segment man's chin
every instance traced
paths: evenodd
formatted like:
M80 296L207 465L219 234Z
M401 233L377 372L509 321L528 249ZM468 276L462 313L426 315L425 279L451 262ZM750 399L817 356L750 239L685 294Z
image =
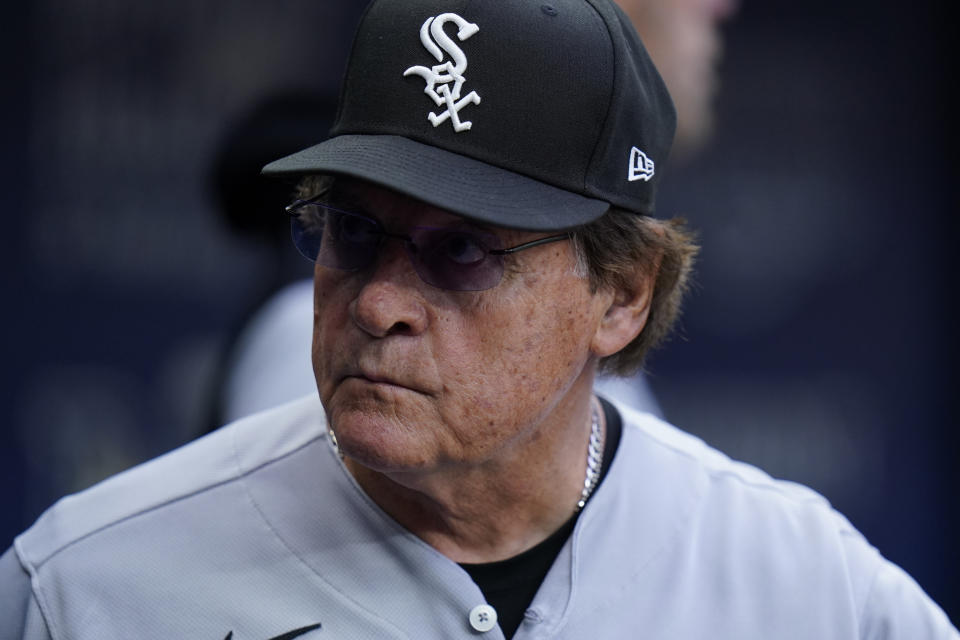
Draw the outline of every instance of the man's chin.
M340 451L344 456L369 469L383 473L413 471L426 468L430 462L430 457L426 455L425 449L424 434L415 432L408 427L381 414L371 414L361 411L350 411L336 417L332 423Z

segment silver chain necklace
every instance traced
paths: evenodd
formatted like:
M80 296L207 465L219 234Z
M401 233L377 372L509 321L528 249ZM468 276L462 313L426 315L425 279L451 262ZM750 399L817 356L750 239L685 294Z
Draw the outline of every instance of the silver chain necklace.
M602 466L604 447L604 434L601 428L600 415L596 402L594 404L591 417L591 429L588 447L586 472L580 498L576 506L575 512L582 510L599 481Z

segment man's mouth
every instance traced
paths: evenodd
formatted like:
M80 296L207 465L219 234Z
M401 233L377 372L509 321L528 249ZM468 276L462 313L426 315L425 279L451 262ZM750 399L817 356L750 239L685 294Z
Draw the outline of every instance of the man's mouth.
M371 385L387 387L412 391L419 393L425 393L420 388L391 376L378 373L360 372L353 372L344 376L343 380L346 381L353 379Z

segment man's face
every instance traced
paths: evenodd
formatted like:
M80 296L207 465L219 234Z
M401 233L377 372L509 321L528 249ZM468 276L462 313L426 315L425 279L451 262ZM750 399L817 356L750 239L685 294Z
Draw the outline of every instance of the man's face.
M315 307L313 363L321 399L343 452L363 465L381 472L425 470L481 464L522 439L540 437L549 421L568 409L566 394L574 385L591 385L594 357L591 342L611 296L591 292L587 278L575 274L574 250L568 241L551 243L507 256L503 278L495 288L476 292L447 291L426 284L418 277L400 241L386 240L375 263L355 273L318 266L315 271ZM364 183L339 181L338 185L366 216L378 219L389 232L401 233L413 226L444 226L464 223L463 219L412 199ZM506 247L547 235L483 227L501 237Z
M719 25L735 11L738 0L617 0L632 21L668 87L678 109L677 148L682 151L694 148L711 132L713 123L712 100L718 84L716 68L723 49Z

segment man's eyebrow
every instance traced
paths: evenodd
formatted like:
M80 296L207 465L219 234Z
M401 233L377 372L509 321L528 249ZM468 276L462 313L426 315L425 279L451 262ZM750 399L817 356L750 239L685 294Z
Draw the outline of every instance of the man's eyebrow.
M461 228L465 228L476 232L498 237L501 242L507 243L511 230L466 218L461 216L454 226Z
M376 211L362 190L335 181L331 188L323 194L322 201L327 204L380 221L384 220L381 212ZM452 213L428 203L420 203L424 206L434 208L454 216L456 219L448 223L439 225L419 225L427 227L469 230L499 236L509 231L486 222L475 220L459 214Z
M333 188L322 196L321 202L334 208L345 212L363 216L380 222L382 219L375 207L370 206L370 201L361 194L351 191Z
M355 191L338 187L335 183L331 188L321 195L324 202L328 204L334 204L348 208L363 208L363 200L362 196L357 195Z

